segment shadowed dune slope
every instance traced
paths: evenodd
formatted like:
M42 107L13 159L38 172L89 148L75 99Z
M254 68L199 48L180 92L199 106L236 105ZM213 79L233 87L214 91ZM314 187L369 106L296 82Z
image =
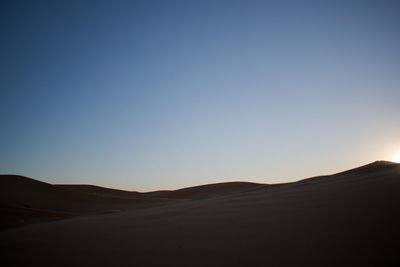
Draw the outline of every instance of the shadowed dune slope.
M160 203L165 201L156 198L152 199L134 197L126 198L120 197L118 190L111 190L115 194L91 194L77 190L72 190L67 187L53 185L22 176L14 175L0 175L0 228L3 228L50 220L66 218L72 216L112 212L137 208L150 204ZM131 192L125 192L127 195Z
M220 183L204 185L191 187L170 191L167 190L163 191L159 191L144 193L149 196L153 196L166 198L187 199L198 199L221 196L229 194L238 193L248 190L253 189L260 188L266 185L261 184L246 182L227 182L225 183Z
M94 195L127 198L144 198L148 197L155 198L178 199L186 199L188 200L222 196L223 195L241 192L251 189L255 189L266 185L247 182L226 182L224 183L219 183L196 186L174 190L163 190L151 192L146 192L142 193L134 191L128 191L113 189L91 185L54 185L61 188L62 188Z
M137 198L141 196L141 193L137 192L133 192L115 189L108 188L92 185L84 185L74 184L70 185L64 184L57 184L56 187L60 187L61 188L80 192L92 195L103 196L122 198Z
M62 220L29 225L0 232L0 248L5 254L10 266L40 265L45 266L63 265L68 266L184 266L398 266L398 241L400 237L400 215L399 211L400 197L400 165L386 162L376 162L365 166L337 174L312 178L292 183L266 186L260 185L231 193L205 198L197 198L123 212L92 216L83 216Z
M206 185L187 188L171 191L162 191L143 193L120 190L91 185L54 185L39 181L26 177L15 175L0 175L0 210L2 213L0 216L0 229L15 226L19 226L27 224L50 220L59 219L80 215L88 215L142 208L148 205L163 204L170 202L195 199L207 198L240 192L249 188L257 188L258 184L242 182L236 182Z

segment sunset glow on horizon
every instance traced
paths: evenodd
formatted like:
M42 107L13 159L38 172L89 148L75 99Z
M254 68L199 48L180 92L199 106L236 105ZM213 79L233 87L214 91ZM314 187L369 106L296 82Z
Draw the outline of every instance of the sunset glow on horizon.
M393 162L400 163L400 151L398 151L393 158Z

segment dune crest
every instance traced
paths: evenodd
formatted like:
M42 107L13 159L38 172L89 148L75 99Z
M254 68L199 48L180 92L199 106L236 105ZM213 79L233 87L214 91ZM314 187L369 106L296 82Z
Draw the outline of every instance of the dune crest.
M398 260L398 245L400 218L398 207L400 200L400 164L380 161L332 175L315 177L287 184L271 185L236 182L198 186L171 191L161 191L146 193L130 192L87 185L52 185L24 177L4 175L0 177L2 220L4 227L19 225L26 226L4 229L0 232L1 248L6 254L11 266L21 266L39 264L43 266L55 266L62 257L65 266L109 265L116 266L126 266L134 263L139 266L387 266L395 266ZM14 220L24 220L27 222L15 224ZM30 218L34 221L28 221L19 217ZM67 250L69 257L64 257Z

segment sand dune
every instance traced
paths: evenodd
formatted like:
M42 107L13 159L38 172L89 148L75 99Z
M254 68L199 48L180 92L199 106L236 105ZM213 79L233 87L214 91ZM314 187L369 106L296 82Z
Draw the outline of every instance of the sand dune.
M250 189L257 188L262 185L253 183L243 182L235 182L205 185L186 188L175 190L168 190L144 193L126 191L91 185L54 185L39 181L26 177L15 175L0 175L0 192L1 196L0 201L0 210L2 214L1 218L0 229L45 221L61 219L74 216L89 215L97 214L101 213L118 212L156 205L170 204L177 201L207 198L241 192Z
M239 193L247 190L259 188L265 186L261 184L246 182L228 182L224 183L221 183L204 185L185 188L177 190L167 191L160 191L145 193L143 194L154 197L159 197L175 199L200 199L219 196L236 193Z
M93 216L77 216L66 219L40 223L0 231L0 250L6 253L5 259L10 266L40 265L45 266L180 266L397 266L399 262L398 255L400 232L400 215L399 211L400 197L400 164L385 162L376 162L365 166L333 175L316 177L292 183L275 185L263 185L247 183L231 183L201 186L174 191L165 191L143 194L146 200L170 198L169 202L124 210L120 212ZM122 192L116 197L104 197L103 189L89 190L74 190L24 179L6 189L2 183L1 195L2 203L15 203L19 197L25 202L32 200L39 205L46 197L36 200L33 191L45 192L49 203L61 197L64 202L79 196L77 203L86 198L100 206L110 202L114 208L119 205L136 206L137 199L121 198ZM20 185L29 197L14 192ZM4 179L9 183L14 177L8 177ZM46 204L48 209L53 208L51 204Z
M135 198L133 199L140 197L141 194L137 192L133 192L115 189L113 189L92 185L54 185L61 188L93 195L110 197L127 198Z
M53 185L22 176L12 175L0 175L0 207L1 215L0 228L5 228L15 226L81 215L87 215L128 210L139 208L149 205L163 204L167 200L156 198L150 198L132 197L137 194L119 190L108 189L94 186L87 186L90 188L96 188L97 192L106 190L107 194L93 193L94 189L87 193L83 190L73 190L68 186ZM131 197L122 197L122 195L128 195ZM81 186L72 186L77 189Z

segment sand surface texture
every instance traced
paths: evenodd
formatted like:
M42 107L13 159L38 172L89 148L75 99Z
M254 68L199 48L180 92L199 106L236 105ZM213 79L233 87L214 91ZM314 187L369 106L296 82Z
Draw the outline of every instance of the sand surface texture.
M21 176L1 175L0 180L0 203L1 217L0 248L5 266L400 266L400 164L380 161L348 171L332 175L316 177L292 183L271 185L237 182L199 186L172 191L161 191L146 193L122 191L87 185L52 185Z

